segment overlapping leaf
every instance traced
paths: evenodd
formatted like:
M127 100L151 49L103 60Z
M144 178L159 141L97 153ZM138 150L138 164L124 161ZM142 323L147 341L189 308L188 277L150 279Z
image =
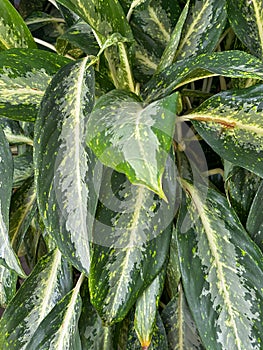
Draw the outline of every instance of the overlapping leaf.
M152 190L158 194L163 198L165 197L162 187L162 177L164 170L167 157L171 146L175 125L178 95L176 94L158 101L144 108L135 95L121 91L114 90L99 99L94 108L88 121L88 130L94 130L87 135L87 142L102 163L120 172L125 173L130 181L134 184L141 184Z
M101 203L97 212L93 238L95 245L89 280L91 301L104 321L108 324L120 321L124 318L139 295L153 280L159 272L167 258L171 232L171 222L173 218L176 189L175 173L170 159L167 164L166 172L164 178L164 185L167 189L168 203L158 198L155 194L144 187L131 185L127 180L124 175L114 172L111 177L112 170L107 168L102 179L100 198Z
M38 112L39 106L45 91L53 75L64 65L70 61L65 58L46 51L30 49L14 49L6 51L0 53L0 87L1 91L0 100L0 115L8 118L26 121L34 121Z
M209 189L207 199L202 201L202 186L198 189L184 180L183 185L189 196L186 204L181 210L177 227L178 233L178 243L182 276L185 294L204 345L206 349L254 349L259 349L262 341L262 326L261 322L263 309L262 304L263 296L261 286L263 275L263 256L259 249L255 246L244 229L235 213L229 206L224 197L216 191ZM193 218L197 210L199 216L192 224L192 228L186 230L183 224L187 208Z
M261 59L263 58L263 5L261 0L243 0L235 1L227 0L228 13L228 17L232 27L238 37L249 49L253 54Z
M249 88L223 92L214 96L206 101L189 116L198 132L205 140L218 154L236 165L242 166L260 176L263 177L263 116L262 109L263 101L262 97L263 85L260 84Z
M26 348L39 324L56 304L72 287L71 270L68 264L59 251L55 250L40 260L31 274L25 281L12 301L8 306L0 321L0 342L2 350L11 348L14 350L21 350Z
M93 69L88 67L89 63L88 58L79 61L73 62L62 68L52 81L43 100L40 112L36 123L35 136L35 162L37 171L36 176L37 191L40 211L46 227L56 241L63 254L81 271L88 273L90 263L89 238L91 233L95 207L96 207L96 194L86 182L93 180L94 170L96 162L93 155L86 152L85 137L86 130L85 125L94 102L94 74ZM99 185L99 176L94 181ZM87 180L88 171L90 171L89 180Z
M13 164L12 157L9 146L1 127L0 129L0 175L1 173L0 182L0 264L17 272L19 275L24 276L24 273L20 266L19 260L12 249L10 244L8 232L9 228L9 212L10 202L12 191Z
M7 0L1 0L0 5L0 11L1 15L0 20L0 49L9 49L17 47L24 48L36 48L36 45L32 36L30 32L25 23L20 15L15 9L11 3Z
M235 78L250 78L263 80L262 69L263 71L263 65L261 61L253 56L241 51L232 50L232 51L217 52L212 54L201 54L195 57L190 57L176 62L152 78L144 87L142 93L143 97L148 101L152 101L167 95L169 94L175 89L190 82L208 77L220 75Z

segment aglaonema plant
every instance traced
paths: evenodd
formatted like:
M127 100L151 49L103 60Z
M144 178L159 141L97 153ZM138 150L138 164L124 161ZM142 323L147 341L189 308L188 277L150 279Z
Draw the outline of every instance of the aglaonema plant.
M0 302L3 312L0 322L0 349L34 350L38 349L71 350L177 349L240 350L261 349L263 340L263 269L262 240L263 114L263 39L262 34L263 6L261 1L240 0L235 2L210 0L183 1L155 0L62 0L33 3L2 1L0 5L0 244Z

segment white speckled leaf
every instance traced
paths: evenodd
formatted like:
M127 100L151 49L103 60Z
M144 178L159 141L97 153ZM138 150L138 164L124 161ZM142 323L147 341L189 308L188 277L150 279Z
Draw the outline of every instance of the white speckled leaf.
M86 123L93 106L95 85L93 69L88 67L89 63L88 57L79 61L73 62L62 68L53 79L47 90L46 94L43 100L38 118L36 122L35 137L35 145L36 179L39 207L42 216L46 227L56 241L61 251L71 262L76 268L88 274L90 262L90 250L89 245L96 204L96 195L92 188L100 183L99 176L95 179L97 183L93 184L93 172L96 163L93 155L87 152L85 141ZM86 179L90 170L89 180Z
M25 350L36 350L34 349L43 350L81 350L81 345L78 327L78 321L80 316L82 303L79 291L84 275L81 275L75 288L71 291L61 300L60 300L45 318L39 325Z
M263 85L260 84L249 88L242 89L223 92L218 94L207 100L191 114L189 116L198 132L213 149L221 156L234 164L241 166L263 177L263 99L262 95L263 91Z
M53 75L64 65L69 62L69 60L61 56L43 50L27 49L12 49L0 53L0 115L9 118L24 121L34 121L38 112L39 107L45 91Z
M184 59L176 62L159 73L154 76L144 87L142 93L143 98L148 102L158 99L169 94L174 90L190 82L213 76L221 76L219 75L235 78L250 78L263 80L263 63L255 57L244 52L234 50L232 51L216 52L212 54L201 54L197 56Z
M19 275L24 276L24 272L21 268L19 261L17 257L12 249L8 234L9 226L9 212L10 202L12 191L13 165L12 155L9 146L1 127L0 129L0 191L0 264L8 268L13 270L19 274Z
M14 296L16 292L17 276L17 274L13 271L1 265L0 266L0 307L1 307L5 308L10 301Z
M262 325L263 303L262 281L263 275L263 256L261 252L253 243L244 229L234 211L230 207L224 196L209 188L206 200L202 200L202 193L204 189L200 186L199 190L184 180L182 184L188 195L186 203L180 213L177 227L178 233L178 243L183 284L187 300L191 310L201 310L192 314L194 318L205 348L211 350L217 349L226 350L232 349L239 350L260 350L262 339ZM195 218L192 227L186 231L182 224L187 208L191 216ZM196 218L196 211L200 217Z
M24 48L35 48L37 47L31 34L25 23L20 15L12 5L9 0L1 0L0 5L0 14L1 12L0 21L0 49L4 50L13 48L17 47Z
M160 197L166 198L162 188L162 176L164 171L165 165L171 145L175 126L175 121L177 108L178 94L171 95L144 108L136 95L117 90L113 90L98 100L92 112L87 125L88 130L92 130L87 136L87 143L91 148L102 163L120 172L125 173L131 183L143 185L160 195Z
M263 4L261 0L239 0L235 1L227 0L228 17L231 25L239 39L244 43L253 54L261 59L263 58Z
M30 275L23 284L14 298L9 304L0 321L0 348L4 350L7 349L18 350L27 349L27 345L41 321L45 318L48 313L65 294L72 288L71 269L66 261L58 250L54 251L42 258L38 263Z

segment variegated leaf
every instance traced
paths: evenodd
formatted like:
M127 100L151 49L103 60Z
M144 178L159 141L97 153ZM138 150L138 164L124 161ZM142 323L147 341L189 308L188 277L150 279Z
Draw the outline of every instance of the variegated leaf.
M19 261L17 257L12 249L10 242L8 233L9 227L9 212L10 202L12 191L13 164L12 156L9 146L1 127L0 129L0 175L1 173L0 182L0 264L8 268L13 270L19 274L19 275L24 276L24 272L21 268Z
M166 306L161 315L166 331L169 349L174 350L202 350L204 349L201 342L197 329L189 309L186 303L185 297L181 286L180 284L178 294Z
M91 301L106 324L111 324L121 321L126 315L136 300L138 296L153 280L159 272L167 258L171 232L171 221L173 221L176 189L175 173L170 159L164 177L164 185L167 189L168 203L162 200L152 192L142 186L135 186L130 184L124 175L114 172L110 168L105 169L103 177L100 198L94 229L93 239L95 244L89 280Z
M156 316L157 316L159 300L162 294L165 275L165 269L163 269L156 277L152 282L143 292L141 296L137 299L135 312L134 325L135 330L138 337L141 345L143 349L148 349L151 343L152 336L156 325Z
M216 191L209 189L205 200L201 197L204 189L201 185L198 189L183 179L182 184L188 195L187 202L181 209L177 226L178 234L178 243L183 284L186 297L194 318L205 349L212 350L218 349L223 350L235 349L259 350L262 339L263 294L261 285L263 276L263 256L259 249L253 243L244 229L235 213L229 206L225 198ZM191 229L185 229L184 221L187 208L193 220ZM195 217L197 212L199 217Z
M102 163L120 172L125 173L131 183L143 185L155 192L162 198L166 198L162 186L162 177L170 148L174 131L178 99L178 94L173 95L158 101L144 108L136 95L117 90L113 90L98 100L92 112L87 125L87 129L93 131L87 134L87 143L92 149Z
M36 193L33 176L26 181L24 183L14 194L11 201L10 218L10 226L9 231L10 241L13 249L17 252L25 234L28 228L37 209L36 197Z
M8 118L26 121L34 121L38 112L39 106L45 91L53 75L64 65L70 61L63 57L43 50L25 49L12 49L0 53L0 115Z
M13 186L13 187L16 188L20 187L27 179L28 179L32 176L33 176L34 171L33 164L33 152L31 151L26 151L26 152L16 156L13 158L14 162Z
M201 54L195 57L190 57L174 63L152 78L144 87L142 93L143 98L148 102L158 99L169 94L174 90L190 82L213 76L218 76L220 75L235 78L244 78L263 79L263 62L253 56L241 51L234 50L232 51L217 52L212 54Z
M234 164L241 166L249 170L262 177L263 177L263 114L262 110L263 100L262 95L263 89L263 85L261 84L248 88L223 92L218 94L207 100L191 114L189 116L198 132L205 140L218 154Z
M87 57L79 61L73 62L62 68L52 81L43 100L36 124L35 133L35 145L36 181L39 204L39 208L46 227L56 241L61 251L71 262L76 268L88 274L90 262L90 254L89 245L96 204L96 194L91 187L99 184L99 176L94 180L93 173L96 162L93 155L87 152L85 143L86 123L94 102L94 74L93 69L89 67L89 61ZM93 179L97 184L92 183Z
M80 316L82 303L79 290L85 275L81 275L75 288L67 294L64 298L59 301L39 325L34 334L27 345L26 350L47 350L45 349L54 350L77 350L81 349L81 343L78 328L78 321Z
M1 265L0 266L0 309L1 307L5 308L14 296L16 292L17 274L13 271Z
M27 346L39 324L56 304L72 287L71 270L68 264L59 251L55 250L40 260L33 271L20 288L18 292L9 304L5 312L0 321L0 345L3 350L7 349L18 350L27 349Z
M4 50L13 48L17 47L18 48L36 48L36 45L32 36L30 32L25 23L20 15L15 9L9 0L1 0L0 5L0 14L1 12L0 21L0 49Z
M226 0L217 1L219 0L203 0L201 1L195 1L195 5L190 10L182 31L180 43L174 55L174 60L180 60L206 52L211 53L217 44L226 22Z
M228 17L231 25L239 39L249 48L250 52L261 59L263 58L263 4L261 0L241 0L235 1L227 0L228 13Z
M250 208L250 209L246 224L247 231L248 231L252 238L257 244L260 248L263 253L263 220L262 215L263 203L262 199L263 191L263 182L261 182L257 192L256 191L255 197Z
M177 296L177 292L181 276L179 264L178 250L176 238L176 232L174 226L173 229L170 245L169 261L168 262L166 272L166 288L168 291L169 295L171 299Z

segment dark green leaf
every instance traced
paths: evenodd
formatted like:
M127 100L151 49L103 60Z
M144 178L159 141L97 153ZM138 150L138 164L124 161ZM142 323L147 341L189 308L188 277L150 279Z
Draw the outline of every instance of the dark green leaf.
M1 15L0 20L0 48L6 50L4 49L9 49L17 47L18 48L36 48L36 45L32 36L29 30L25 24L22 18L19 14L11 4L9 0L1 0L0 5L0 11Z
M241 51L234 50L232 51L218 52L211 54L201 54L195 57L190 57L176 62L152 78L144 87L142 94L148 101L152 101L168 95L177 88L190 82L208 77L220 75L235 78L246 78L263 79L263 63L258 59L253 56Z
M246 225L247 230L251 236L252 238L257 244L260 248L262 252L263 250L263 219L262 215L263 205L262 197L263 193L263 183L262 181L259 187L251 206L249 214Z
M179 265L178 250L176 239L176 233L174 228L173 230L170 245L170 250L169 259L166 272L167 281L166 281L168 293L170 294L171 299L176 296L177 296L177 291L181 276L180 269Z
M25 349L26 350L47 350L45 349L54 350L81 350L81 345L78 327L78 322L81 310L82 301L79 292L80 287L84 277L82 274L77 284L74 289L67 294L64 298L59 301L39 325Z
M92 174L96 163L93 155L87 153L85 143L86 123L94 102L94 74L93 69L89 67L88 57L82 60L70 63L59 71L50 84L44 97L36 124L35 135L35 160L37 169L36 178L39 208L46 227L56 241L61 251L71 262L78 269L88 274L90 262L89 240L91 233L96 203L96 195L86 181L92 181ZM86 180L90 168L90 180ZM97 185L99 181L99 177L95 180Z
M3 350L7 349L18 350L25 349L38 326L48 313L54 306L72 287L71 270L59 251L57 249L40 260L31 274L25 281L12 301L8 306L0 321L0 345Z
M8 118L26 121L34 121L38 112L39 106L45 91L52 77L59 69L62 66L69 62L69 60L65 58L49 52L41 50L23 49L12 49L0 53L0 85L1 89L0 100L0 115Z
M262 109L263 101L262 95L263 85L258 85L244 89L223 92L214 96L206 101L192 113L189 116L198 132L205 140L218 154L234 164L241 166L249 170L262 177L263 177L263 113Z
M32 152L26 151L28 152L23 153L20 155L18 155L13 158L14 162L14 166L13 187L15 188L20 187L24 182L26 180L33 175L34 171L33 164L33 157Z
M160 197L165 198L162 186L162 178L168 153L170 149L175 126L175 121L177 108L178 94L173 95L158 101L144 108L143 107L136 95L122 91L113 90L98 100L93 110L89 119L87 128L92 131L87 133L87 142L102 163L120 172L125 173L130 181L134 184L138 184L143 185L160 195Z
M262 341L262 328L263 296L261 283L263 276L263 255L246 233L234 211L229 206L225 198L216 191L208 189L207 198L203 198L204 189L201 185L199 190L184 180L182 183L189 196L186 204L182 206L177 227L178 233L178 243L183 284L187 300L195 321L201 338L206 349L210 350L221 349L245 349L252 350L259 349ZM187 208L192 222L192 228L186 227L185 218Z
M9 227L9 212L10 202L12 191L13 164L13 163L9 145L0 126L0 175L1 173L0 182L0 248L0 264L8 268L13 270L19 274L19 275L24 276L24 272L21 268L19 261L17 257L12 249L9 239L8 233Z
M263 24L263 5L261 0L255 0L251 1L247 0L243 0L235 1L227 0L228 13L228 17L232 27L240 40L248 47L252 54L253 54L261 59L263 58L263 32L262 28Z

